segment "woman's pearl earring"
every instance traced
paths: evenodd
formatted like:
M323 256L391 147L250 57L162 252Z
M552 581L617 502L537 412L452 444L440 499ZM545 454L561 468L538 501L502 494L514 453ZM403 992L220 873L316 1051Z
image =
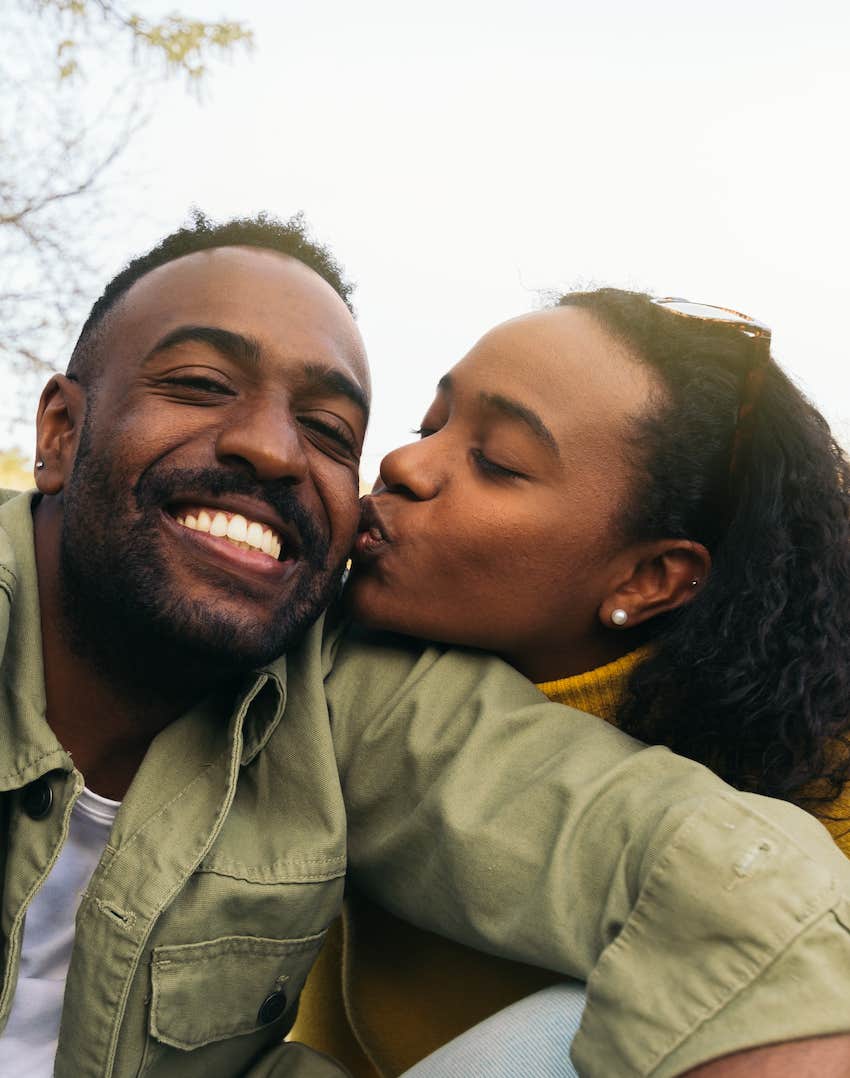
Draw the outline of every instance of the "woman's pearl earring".
M611 612L610 619L613 624L618 627L622 627L628 620L628 612L622 608L616 608Z
M36 461L35 466L36 470L40 470L44 469L45 465L43 460L40 459Z

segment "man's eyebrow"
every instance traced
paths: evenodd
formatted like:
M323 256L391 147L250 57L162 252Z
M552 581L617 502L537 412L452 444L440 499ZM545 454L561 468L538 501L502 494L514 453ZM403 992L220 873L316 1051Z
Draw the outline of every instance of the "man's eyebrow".
M486 407L499 412L504 416L510 419L519 421L528 427L537 439L553 454L556 459L560 460L560 452L557 442L549 429L537 413L525 405L513 399L497 394L482 392L479 396L480 402Z
M143 364L148 362L156 354L186 342L194 341L206 344L225 356L246 367L253 368L259 365L261 349L258 342L255 338L217 327L201 325L183 325L169 332L157 342L144 358Z
M255 338L218 327L199 325L184 325L172 330L157 342L144 358L143 364L161 352L185 342L194 341L206 344L241 365L250 368L256 368L261 362L261 346ZM339 370L316 363L306 363L303 369L303 386L307 391L343 396L355 403L364 413L367 418L369 414L369 400L363 389Z
M369 399L360 385L337 368L328 367L318 363L309 363L304 366L303 386L308 392L342 396L352 401L364 414L368 419L370 408Z

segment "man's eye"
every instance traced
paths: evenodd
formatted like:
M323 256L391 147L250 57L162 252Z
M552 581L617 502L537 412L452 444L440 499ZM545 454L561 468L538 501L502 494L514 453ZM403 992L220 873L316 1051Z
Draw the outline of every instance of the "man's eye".
M347 455L356 458L358 454L353 436L347 427L325 419L321 419L311 416L302 416L299 420L302 426L314 435L313 442L327 443L339 450L343 450Z
M422 439L426 438L436 433L436 428L427 427L424 425L420 427L412 429L411 433Z
M523 473L507 468L492 461L479 449L472 449L472 458L476 467L481 473L490 478L501 479L522 479L527 478Z
M219 380L204 376L186 375L169 377L163 380L166 385L186 388L200 393L230 395L233 393L231 387Z

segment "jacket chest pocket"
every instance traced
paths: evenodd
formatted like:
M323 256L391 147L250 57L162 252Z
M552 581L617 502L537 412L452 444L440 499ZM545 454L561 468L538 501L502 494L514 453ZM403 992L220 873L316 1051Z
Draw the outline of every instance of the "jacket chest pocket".
M281 1041L294 1021L298 996L326 933L321 933L303 938L282 940L245 936L230 936L192 944L155 947L151 961L151 997L149 1017L149 1036L161 1047L148 1056L154 1072L181 1075L238 1073L238 1069L264 1045Z

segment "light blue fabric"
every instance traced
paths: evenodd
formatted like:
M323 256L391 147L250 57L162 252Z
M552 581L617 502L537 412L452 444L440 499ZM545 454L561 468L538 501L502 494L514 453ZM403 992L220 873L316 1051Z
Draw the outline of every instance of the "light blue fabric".
M571 1043L578 1029L586 1000L585 986L578 982L566 982L542 990L504 1009L457 1037L405 1072L403 1078L579 1078L569 1058Z

